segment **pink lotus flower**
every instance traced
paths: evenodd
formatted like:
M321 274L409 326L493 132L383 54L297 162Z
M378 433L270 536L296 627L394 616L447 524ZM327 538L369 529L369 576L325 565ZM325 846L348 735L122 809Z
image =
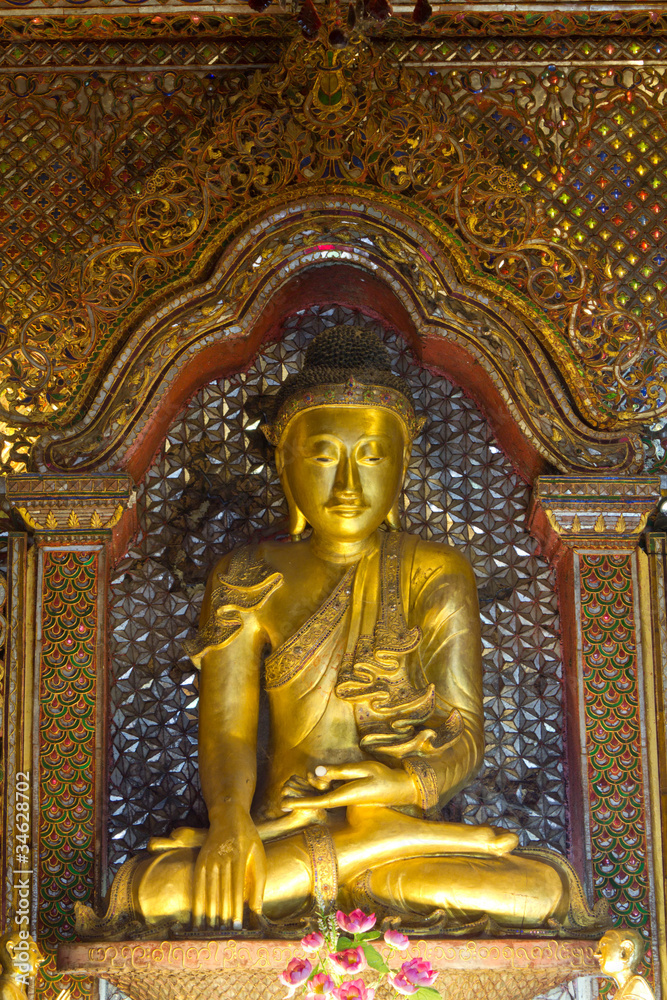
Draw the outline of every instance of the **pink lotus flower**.
M317 1000L321 997L330 994L333 990L335 986L334 980L330 976L325 973L317 973L307 984L304 996L304 1000Z
M408 982L418 987L431 987L437 977L438 971L434 970L428 961L418 958L414 958L404 962L399 971L399 975Z
M409 940L407 936L394 929L388 929L384 934L384 941L393 949L403 951L407 949L409 945Z
M336 918L339 928L349 934L363 933L370 930L374 927L376 920L375 914L366 915L361 909L355 909L348 916L341 911L337 911Z
M292 993L298 985L307 980L312 971L313 967L309 960L295 957L288 964L287 968L281 972L279 977L282 983L289 988Z
M416 993L419 987L411 983L399 972L389 976L389 981L396 991L404 995L410 995Z
M329 955L329 958L336 972L343 974L355 974L365 970L368 966L364 952L360 946L335 953Z
M301 945L304 951L311 953L318 952L324 943L324 936L319 932L314 932L307 935L301 940Z
M343 983L333 991L333 996L338 1000L374 1000L375 994L375 990L371 987L367 986L360 978Z

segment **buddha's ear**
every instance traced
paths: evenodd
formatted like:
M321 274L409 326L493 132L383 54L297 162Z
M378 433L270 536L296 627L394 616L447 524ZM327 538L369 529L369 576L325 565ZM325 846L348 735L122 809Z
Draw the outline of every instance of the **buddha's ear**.
M385 523L390 531L402 531L403 529L400 510L400 493L385 518Z
M307 526L307 522L303 513L292 499L291 503L288 497L289 517L289 531L292 541L299 541Z
M289 513L289 531L292 541L298 541L308 525L305 516L294 500L289 484L287 475L284 474L285 470L284 458L282 453L282 449L276 448L276 466L283 490L287 501Z

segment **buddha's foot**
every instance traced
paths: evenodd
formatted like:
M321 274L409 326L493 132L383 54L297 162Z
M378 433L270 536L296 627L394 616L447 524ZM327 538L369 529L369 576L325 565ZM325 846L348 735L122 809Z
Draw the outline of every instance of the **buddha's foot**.
M347 809L347 820L356 837L367 843L373 841L375 848L376 864L388 861L400 854L410 856L413 846L415 855L451 854L503 856L512 852L518 845L518 837L513 832L485 825L476 825L435 820L423 820L389 808L369 806L354 806Z
M467 846L470 851L477 851L499 857L508 854L517 848L519 841L517 835L510 831L499 828L487 826L474 827L463 824L450 824L454 826L460 826L464 829L472 831L469 837Z

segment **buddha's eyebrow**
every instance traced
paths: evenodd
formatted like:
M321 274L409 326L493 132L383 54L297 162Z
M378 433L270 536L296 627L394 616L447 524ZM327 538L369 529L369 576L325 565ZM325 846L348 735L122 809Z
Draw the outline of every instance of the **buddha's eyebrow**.
M342 444L341 440L336 435L324 433L321 433L312 435L307 438L307 444L313 444L323 443Z
M345 447L344 442L334 434L330 434L323 432L308 437L306 441L306 447L316 447L320 444L331 444L336 446ZM384 432L360 436L351 446L356 448L363 444L383 441L384 442L392 442L392 436Z

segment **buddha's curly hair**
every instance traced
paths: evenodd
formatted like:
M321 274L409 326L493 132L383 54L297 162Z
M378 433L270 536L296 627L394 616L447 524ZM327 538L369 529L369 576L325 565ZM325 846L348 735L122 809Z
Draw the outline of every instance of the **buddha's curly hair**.
M392 372L389 352L376 334L368 329L346 325L337 325L326 329L315 336L306 349L303 367L298 373L288 376L278 392L272 399L272 409L274 418L291 397L309 388L332 384L344 384L352 377L361 384L383 386L390 388L400 393L415 407L408 383Z

